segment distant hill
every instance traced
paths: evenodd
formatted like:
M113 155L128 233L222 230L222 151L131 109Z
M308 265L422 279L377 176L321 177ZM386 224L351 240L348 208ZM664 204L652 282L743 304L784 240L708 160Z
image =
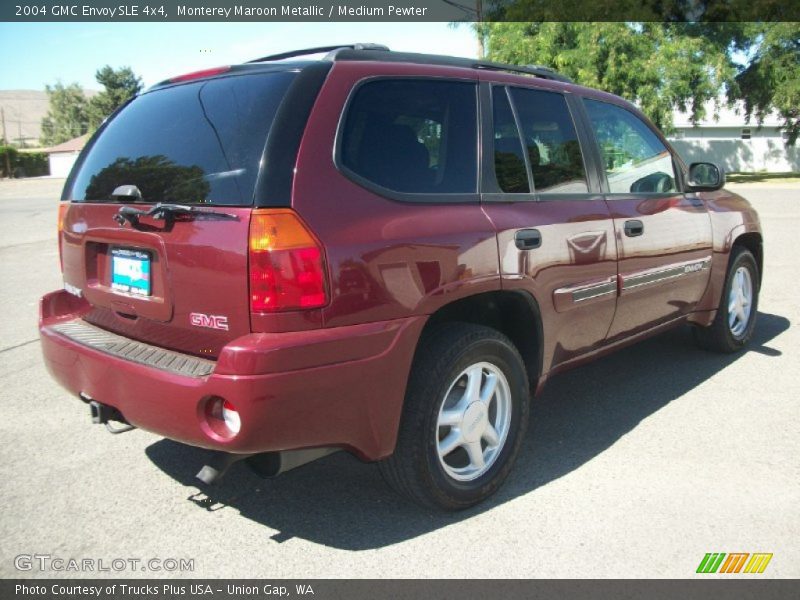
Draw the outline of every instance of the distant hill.
M49 106L48 98L45 90L0 90L0 107L4 109L5 116L6 136L11 144L21 146L20 138L24 141L24 145L28 147L38 147L41 130L41 119L46 116ZM92 90L83 90L86 96L91 97L99 92ZM3 132L0 128L0 137Z

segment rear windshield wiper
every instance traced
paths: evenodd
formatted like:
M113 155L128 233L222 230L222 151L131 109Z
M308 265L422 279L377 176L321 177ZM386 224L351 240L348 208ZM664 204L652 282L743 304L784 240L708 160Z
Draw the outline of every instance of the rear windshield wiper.
M167 203L158 203L148 210L142 210L129 206L123 206L119 210L112 218L122 226L127 220L134 226L139 224L140 217L148 216L154 219L170 222L174 221L179 216L188 216L195 219L203 219L238 220L237 215L211 210L205 210L201 208L192 206Z
M235 220L239 218L236 215L229 213L211 210L205 210L196 206L165 203L158 203L146 213L150 216L156 219L165 219L163 220L173 219L178 215L191 215L196 218L203 218L229 220Z

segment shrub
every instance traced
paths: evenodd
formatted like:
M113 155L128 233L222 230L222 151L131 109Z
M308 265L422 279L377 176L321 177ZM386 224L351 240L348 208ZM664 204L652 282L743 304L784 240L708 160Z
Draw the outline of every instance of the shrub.
M49 167L48 154L41 152L19 152L17 156L17 161L14 174L15 177L32 177L45 175L49 175Z
M12 176L18 178L39 176L49 174L49 165L47 153L37 152L21 152L11 146L0 146L0 175L3 177L9 177L7 170L7 164L10 164Z

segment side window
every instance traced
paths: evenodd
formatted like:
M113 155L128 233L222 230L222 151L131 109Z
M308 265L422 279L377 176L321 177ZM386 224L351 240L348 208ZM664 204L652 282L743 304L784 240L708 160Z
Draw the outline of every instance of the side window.
M493 139L495 172L499 188L505 193L530 193L529 184L522 145L517 127L506 92L504 87L495 87L492 92L493 100L493 111L494 133Z
M629 111L611 104L588 99L583 99L600 148L610 192L615 193L665 193L677 191L673 161L670 153L653 131L639 118Z
M537 193L588 193L588 187L584 164L576 131L564 96L558 93L512 87L511 92L520 122L524 142L530 162L534 188Z
M383 188L404 193L431 194L465 194L477 192L477 120L476 85L471 83L435 80L383 79L366 83L359 88L350 104L343 131L340 149L341 164L357 175Z

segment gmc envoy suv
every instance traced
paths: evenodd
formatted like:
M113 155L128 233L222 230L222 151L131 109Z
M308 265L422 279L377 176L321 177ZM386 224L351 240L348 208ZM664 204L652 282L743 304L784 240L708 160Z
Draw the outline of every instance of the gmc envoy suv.
M91 138L66 182L59 208L59 249L65 287L41 298L40 331L46 367L61 385L90 405L93 419L117 433L137 426L180 442L216 451L197 476L211 484L236 460L246 460L260 475L271 476L339 449L377 463L389 485L419 504L451 510L469 507L495 492L510 472L528 425L530 400L553 374L672 327L690 323L700 346L723 352L739 351L753 335L762 269L762 236L757 214L743 198L723 189L724 172L712 163L686 165L658 131L631 103L604 92L578 86L550 69L390 51L376 44L357 45L292 52L176 77L142 92L110 117Z

